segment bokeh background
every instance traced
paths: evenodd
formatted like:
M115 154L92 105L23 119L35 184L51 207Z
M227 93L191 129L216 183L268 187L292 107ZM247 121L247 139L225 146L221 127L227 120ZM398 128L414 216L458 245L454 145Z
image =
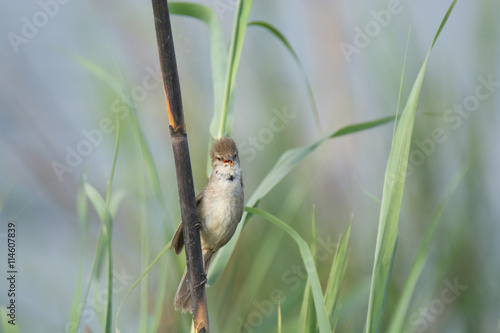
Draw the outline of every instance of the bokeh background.
M17 320L20 332L67 332L75 292L80 296L79 281L88 284L101 220L89 204L87 225L78 221L77 196L82 176L105 197L113 160L115 130L97 135L89 153L58 177L53 162L65 164L68 152L82 147L87 133L94 133L126 103L88 66L98 68L121 81L125 93L132 96L135 109L124 115L112 196L119 197L113 222L114 312L134 282L169 241L179 221L178 197L163 89L156 79L158 56L150 1L39 1L1 2L0 124L0 266L5 273L7 221L17 224L18 296ZM500 44L499 1L459 1L432 52L422 89L410 156L414 170L407 180L400 222L398 246L389 289L385 318L390 318L422 238L447 184L463 165L471 162L471 169L448 204L434 238L430 254L408 314L407 332L500 332L500 258L499 135L500 72L499 68ZM269 22L285 35L296 52L311 83L321 126L316 125L304 78L292 56L276 38L260 27L248 27L235 88L235 112L232 136L240 147L246 196L250 196L284 151L307 144L346 125L393 115L396 111L408 32L411 28L401 100L402 107L450 1L254 1L250 19ZM364 326L375 245L384 176L393 130L392 123L371 130L328 141L302 163L260 202L260 207L283 219L308 240L314 208L317 234L325 249L318 263L319 276L325 285L337 241L353 215L349 263L341 294L342 308L337 326L337 332L360 332ZM285 332L295 332L306 278L296 243L267 221L254 217L249 221L222 277L207 290L212 332L276 332L277 306L267 307L276 292L282 295L282 313ZM197 193L206 185L206 164L213 99L209 34L204 22L175 15L171 17L196 188ZM139 332L143 326L163 332L189 332L190 317L174 311L172 300L184 266L184 258L168 251L147 276L148 285L138 285L126 300L118 318L120 332ZM95 333L103 331L102 291L105 286L105 273L95 276L81 322ZM375 20L374 14L397 3L400 10L355 53L345 56L341 45L354 44L358 31ZM227 41L230 37L237 3L233 0L207 0L198 2L215 9ZM159 177L160 198L150 183L134 130L136 123L142 129ZM490 95L461 113L455 110L472 101L484 79L494 83L479 90ZM439 302L449 283L461 286L452 302ZM269 132L275 114L289 114L282 130ZM429 144L435 130L445 132L446 139ZM6 283L2 276L0 303L6 305ZM272 263L264 268L259 263L268 258ZM40 27L25 27L36 20Z

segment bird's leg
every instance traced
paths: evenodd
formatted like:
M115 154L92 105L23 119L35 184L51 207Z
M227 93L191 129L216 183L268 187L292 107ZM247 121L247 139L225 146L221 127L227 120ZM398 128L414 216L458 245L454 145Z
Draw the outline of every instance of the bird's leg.
M202 221L200 221L202 220L198 221L194 224L194 228L198 230L200 230L202 227Z

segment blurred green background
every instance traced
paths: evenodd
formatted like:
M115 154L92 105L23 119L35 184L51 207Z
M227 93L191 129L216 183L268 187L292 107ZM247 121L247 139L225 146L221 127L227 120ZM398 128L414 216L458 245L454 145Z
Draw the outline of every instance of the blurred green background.
M105 197L113 161L115 130L108 130L116 115L121 117L121 139L111 196L120 197L113 221L113 321L119 304L148 265L168 243L180 219L174 166L163 90L158 81L158 57L151 4L147 1L31 1L1 3L1 42L0 185L0 267L6 272L6 232L8 220L17 223L17 319L20 332L68 332L73 295L89 282L101 220L90 205L88 218L77 217L77 199L82 175ZM499 109L500 3L496 1L460 1L456 7L431 54L421 94L410 154L410 166L400 219L399 236L382 329L395 306L423 236L447 184L465 163L473 165L445 210L405 323L408 332L500 332L500 258L499 133ZM311 83L321 127L317 128L304 79L292 56L277 39L260 27L248 27L235 86L233 137L240 148L247 199L285 150L306 144L349 124L395 115L409 26L411 31L401 100L403 105L448 5L448 1L395 1L255 1L249 19L270 22L285 35L296 52ZM341 310L336 332L361 332L364 327L373 262L383 182L393 131L393 123L325 142L262 200L259 206L287 222L308 241L314 205L318 246L317 267L322 284L326 283L339 234L343 234L353 214L349 261L341 294ZM306 280L297 245L272 224L253 216L243 231L229 264L220 279L207 292L212 332L277 332L277 307L273 295L280 294L284 332L295 332ZM208 28L200 20L173 15L172 24L196 190L197 194L205 185L210 122L213 115L213 92ZM184 268L184 257L168 251L147 275L148 285L138 285L126 300L117 319L120 332L152 331L189 332L190 317L173 310L173 297ZM103 332L105 278L96 276L84 308L80 329L87 325L93 332ZM230 39L236 7L235 0L208 0L197 2L215 9L227 41ZM135 128L139 124L157 170L161 195L152 187ZM135 109L91 71L93 65L120 80ZM377 12L396 6L398 11L363 39L358 33L376 21ZM55 172L55 162L67 165L68 153L85 150L83 158L69 157L73 165ZM460 286L451 302L444 302L443 295L457 282ZM357 51L346 56L341 48L358 43ZM7 303L4 280L0 294L1 306ZM75 59L87 60L87 68Z

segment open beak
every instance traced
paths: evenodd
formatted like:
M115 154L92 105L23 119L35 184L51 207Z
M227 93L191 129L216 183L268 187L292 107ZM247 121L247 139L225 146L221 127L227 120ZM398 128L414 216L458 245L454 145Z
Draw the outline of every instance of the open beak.
M227 159L229 160L224 160L225 165L226 164L230 164L231 166L235 165L233 164L233 160L231 159Z

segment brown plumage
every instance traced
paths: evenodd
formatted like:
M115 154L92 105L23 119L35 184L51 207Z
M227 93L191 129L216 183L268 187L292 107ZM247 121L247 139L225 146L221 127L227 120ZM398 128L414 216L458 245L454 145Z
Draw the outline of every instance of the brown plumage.
M207 185L196 197L196 207L201 224L200 233L205 272L207 272L213 255L231 239L242 216L244 205L243 183L237 147L233 139L225 137L214 142L210 152L213 170ZM182 309L183 312L190 311L190 297L187 272L186 268L173 302L176 309ZM184 246L183 228L181 223L172 239L171 246L177 255L181 252Z

